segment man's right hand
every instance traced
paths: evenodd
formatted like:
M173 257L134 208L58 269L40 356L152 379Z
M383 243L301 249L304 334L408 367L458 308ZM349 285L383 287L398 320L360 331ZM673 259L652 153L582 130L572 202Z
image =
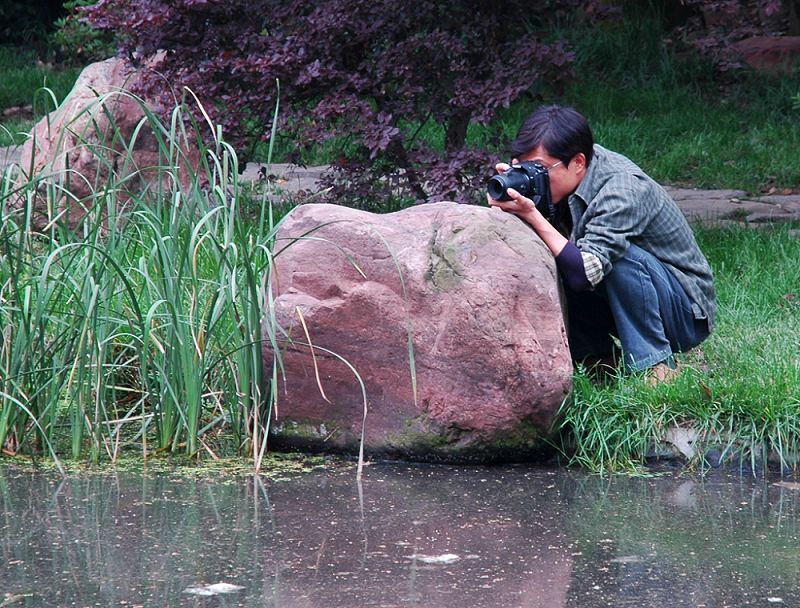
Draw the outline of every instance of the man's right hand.
M527 222L532 224L535 220L532 216L538 215L544 219L536 208L535 203L530 199L522 195L517 191L512 188L508 188L507 193L511 200L501 201L493 199L487 192L487 200L490 206L519 216Z

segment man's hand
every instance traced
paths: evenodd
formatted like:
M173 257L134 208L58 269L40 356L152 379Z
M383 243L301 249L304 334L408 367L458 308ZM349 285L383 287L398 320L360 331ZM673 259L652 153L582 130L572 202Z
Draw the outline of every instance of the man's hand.
M487 201L490 206L519 216L528 222L528 215L532 213L539 213L532 200L523 196L512 188L508 188L507 193L512 199L508 201L497 201L487 194ZM498 163L496 166L496 171L501 174L509 170L511 166L505 163ZM512 162L516 162L515 158Z
M490 206L515 214L525 219L532 213L539 214L533 201L528 198L523 196L518 192L512 188L508 188L507 192L511 200L507 201L498 201L491 198L487 193L487 201Z
M558 256L567 243L567 239L557 231L539 211L533 201L510 187L507 191L512 200L506 201L498 201L491 198L487 193L487 200L490 206L516 215L528 223L545 243L554 256ZM511 168L508 164L501 163L496 165L497 173L502 173Z

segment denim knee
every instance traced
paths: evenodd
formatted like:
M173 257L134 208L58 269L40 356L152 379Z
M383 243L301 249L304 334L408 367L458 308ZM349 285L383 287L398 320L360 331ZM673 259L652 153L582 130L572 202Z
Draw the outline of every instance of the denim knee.
M626 367L634 371L650 367L668 358L675 352L685 351L694 346L707 336L707 323L705 335L702 334L702 323L698 324L695 320L691 301L681 285L668 268L650 253L632 244L622 258L614 263L611 271L604 280L610 308L617 328Z

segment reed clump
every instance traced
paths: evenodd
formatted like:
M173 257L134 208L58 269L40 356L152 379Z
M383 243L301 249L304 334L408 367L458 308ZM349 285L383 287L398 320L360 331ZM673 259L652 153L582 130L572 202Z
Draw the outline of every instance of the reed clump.
M260 201L258 218L246 218L240 213L237 156L211 121L196 123L184 100L165 122L145 108L140 127L154 132L159 148L159 160L152 166L133 169L147 173L146 188L130 191L131 171L109 171L88 196L72 203L82 205L86 215L71 225L55 214L41 227L33 218L43 209L58 209L72 179L94 184L92 176L41 174L26 180L13 166L4 173L0 187L0 443L6 453L45 454L58 461L63 458L117 461L123 453L137 450L146 458L156 452L204 453L215 459L220 448L251 455L258 469L265 449L275 382L265 376L262 355L262 326L269 317L269 300L265 284L272 262L272 242L278 225L265 191ZM199 149L199 165L179 161L187 141ZM114 165L133 166L126 159Z

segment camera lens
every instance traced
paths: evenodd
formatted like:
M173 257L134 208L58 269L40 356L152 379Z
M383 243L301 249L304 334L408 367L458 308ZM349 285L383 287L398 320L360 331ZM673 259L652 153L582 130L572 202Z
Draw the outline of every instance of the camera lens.
M507 192L507 188L512 188L524 196L528 196L530 180L526 170L519 167L515 166L504 173L491 177L487 184L487 189L490 195L494 200L503 201L507 201L512 199Z
M506 192L507 188L506 180L503 175L496 175L489 179L487 185L487 190L491 198L499 201L510 200Z

